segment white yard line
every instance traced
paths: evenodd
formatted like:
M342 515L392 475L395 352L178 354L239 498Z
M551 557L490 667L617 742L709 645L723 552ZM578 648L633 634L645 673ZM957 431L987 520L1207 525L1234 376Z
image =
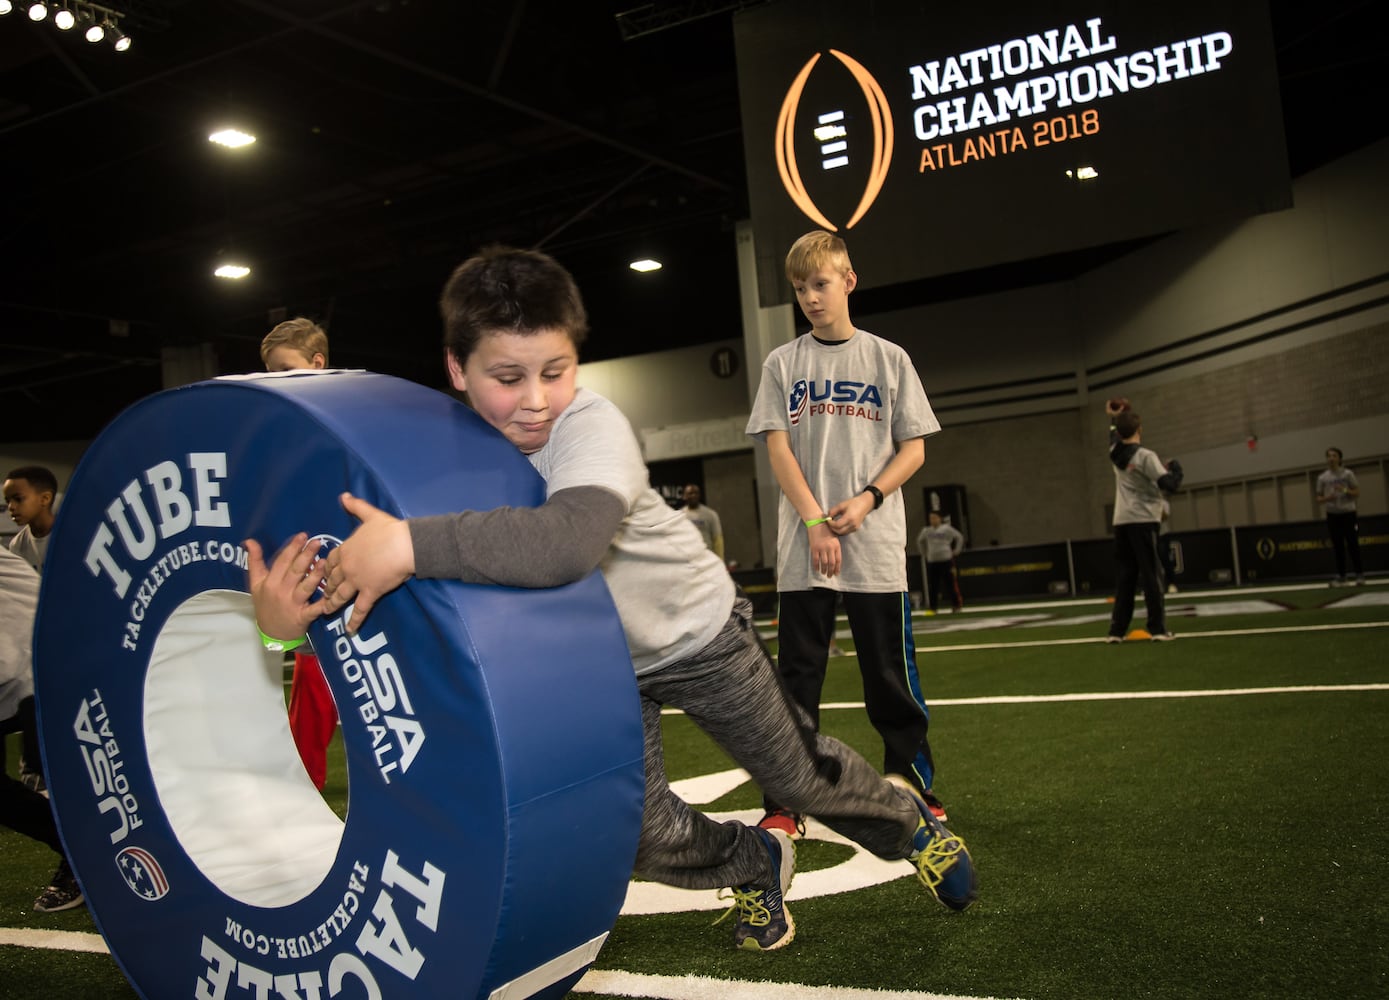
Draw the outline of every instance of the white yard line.
M952 994L862 989L825 986L812 986L783 982L722 980L695 976L678 977L591 970L574 988L574 992L673 1000L765 1000L769 995L781 1000L986 1000Z
M1090 692L1050 695L998 696L952 699L932 699L930 707L945 706L1016 704L1095 701L1188 698L1303 693L1356 692L1389 691L1389 683L1370 683L1364 684L1285 686L1248 688L1157 691ZM823 703L821 709L846 708L865 708L861 703Z
M1368 629L1389 627L1389 622L1361 622L1351 623L1194 631L1178 633L1178 641L1219 637L1260 635L1271 634ZM1064 639L1049 639L970 644L916 646L917 654L931 654L945 652L1004 649L1014 647L1029 647L1104 643L1104 636ZM1128 640L1136 642L1146 642L1150 640ZM847 656L856 655L848 651Z
M110 953L103 938L98 934L87 932L8 928L0 927L0 946L9 945L24 947L77 952Z

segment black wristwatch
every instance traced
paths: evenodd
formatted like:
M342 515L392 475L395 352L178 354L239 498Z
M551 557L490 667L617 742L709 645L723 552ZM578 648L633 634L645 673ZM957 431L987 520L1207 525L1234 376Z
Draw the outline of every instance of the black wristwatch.
M874 499L874 508L875 510L881 507L884 499L884 496L881 490L875 486L870 484L864 487L861 492L866 492L871 493Z

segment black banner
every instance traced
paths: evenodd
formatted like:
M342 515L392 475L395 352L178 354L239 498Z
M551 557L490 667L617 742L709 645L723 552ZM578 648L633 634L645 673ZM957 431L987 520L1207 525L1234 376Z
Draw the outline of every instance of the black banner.
M1040 0L946 5L887 0L866 4L807 2L762 5L735 15L734 26L752 222L765 256L758 270L763 306L792 301L779 263L795 237L818 228L845 235L864 289L1140 237L1290 207L1291 191L1267 5L1243 0L1169 0L1161 4Z
M956 559L961 592L967 605L982 598L1067 595L1070 591L1070 572L1066 541L1046 544L998 547L965 550Z
M1235 531L1242 580L1247 583L1263 581L1333 577L1337 570L1325 520L1238 527ZM1389 571L1389 515L1373 515L1359 518L1359 547L1365 573ZM1354 574L1353 567L1348 566L1348 573Z

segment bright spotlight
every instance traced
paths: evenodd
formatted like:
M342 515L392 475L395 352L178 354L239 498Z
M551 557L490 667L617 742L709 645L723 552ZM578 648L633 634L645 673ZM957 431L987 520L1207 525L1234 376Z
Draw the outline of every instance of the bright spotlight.
M238 148L251 144L256 141L256 137L234 128L224 128L209 135L209 141L231 148Z
M247 277L250 273L250 268L243 265L229 263L218 266L214 272L214 275L220 278L232 280L239 280Z
M35 2L28 7L27 12L29 19L36 22L44 20L47 16L48 12L46 5L42 2Z
M632 270L643 273L655 271L661 269L663 265L658 261L649 258L633 261L628 265Z

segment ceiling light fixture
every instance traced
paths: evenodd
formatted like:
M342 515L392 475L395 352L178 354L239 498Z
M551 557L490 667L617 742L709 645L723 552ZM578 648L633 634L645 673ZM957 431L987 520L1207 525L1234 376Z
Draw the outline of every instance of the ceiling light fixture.
M229 262L219 265L214 271L214 275L217 277L230 280L239 280L248 276L251 272L249 267L236 263Z
M642 273L652 272L661 269L663 265L654 259L645 258L633 261L629 264L630 269Z
M27 0L22 6L31 21L40 22L50 18L56 28L65 32L78 28L88 42L95 43L110 39L116 52L125 52L131 47L132 39L121 27L122 20L127 15L119 10L86 0ZM0 0L0 17L15 10L15 0Z
M235 128L224 128L212 133L208 137L211 142L230 148L239 148L256 142L256 137Z

